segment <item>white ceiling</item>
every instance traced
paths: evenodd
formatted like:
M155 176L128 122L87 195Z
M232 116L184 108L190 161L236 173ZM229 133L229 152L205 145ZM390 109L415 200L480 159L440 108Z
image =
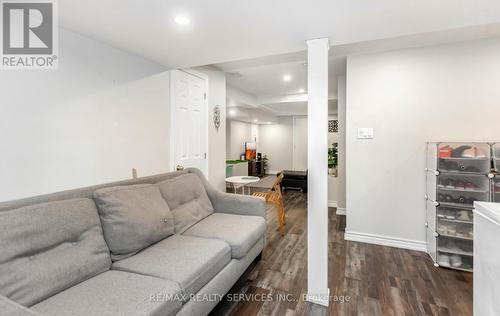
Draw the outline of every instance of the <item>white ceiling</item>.
M306 49L305 40L320 37L329 37L333 45L341 45L406 35L444 30L476 25L500 22L500 1L496 0L379 0L374 3L363 0L287 0L258 0L246 1L224 0L143 0L65 0L58 2L61 23L63 27L150 59L172 68L196 66L300 51ZM193 23L183 27L172 22L177 13L187 14Z
M227 83L231 88L248 93L256 99L255 103L265 112L269 111L276 116L286 116L307 115L307 75L306 52L294 56L295 61L289 61L289 55L281 58L262 61L262 65L257 65L251 61L240 61L236 63L225 63L213 65L216 67L227 72ZM337 114L337 76L345 75L346 67L345 57L335 57L331 56L329 60L329 114ZM228 106L255 107L255 104L244 105L244 101L231 94L228 98ZM235 115L227 117L237 120L251 122L251 118L239 114L244 112L237 111ZM283 75L290 75L292 79L286 83L283 79Z
M274 95L283 95L304 93L304 91L300 92L299 89L307 89L307 66L304 65L305 61L298 61L298 62L274 64L248 68L231 70L226 77L229 85L233 87L257 96ZM291 80L285 83L282 78L285 74L291 75ZM231 74L237 74L240 76L235 76Z
M228 85L251 94L262 100L274 97L295 94L304 94L300 89L307 91L307 68L306 59L298 61L270 64L260 66L243 68L226 68L224 64L218 65L214 65L217 67L228 72L227 79ZM337 93L337 77L341 75L345 75L346 65L345 58L341 57L331 57L329 60L329 93L335 97ZM292 79L288 82L282 81L285 74L291 75Z
M264 108L270 110L277 116L290 116L307 115L307 101L299 101L297 102L285 102L269 104L265 105ZM337 100L329 100L328 105L328 114L333 115L337 114Z
M173 68L191 67L211 64L229 73L237 73L238 76L227 75L228 85L245 92L275 115L303 115L307 110L306 95L300 94L299 89L307 89L307 70L304 66L307 56L305 40L313 38L329 37L333 49L330 51L329 82L330 99L335 100L337 93L337 77L345 74L346 68L345 56L365 52L427 45L500 35L500 0L379 0L373 5L364 0L341 1L337 0L259 0L245 1L223 0L105 0L65 0L59 2L59 16L63 27ZM175 23L174 19L179 13L191 18L191 25L182 26ZM249 120L257 114L253 103L249 108L254 112L245 114ZM336 113L336 101L331 101L328 107L331 113ZM285 73L292 76L291 82L285 82L281 79Z
M227 81L229 86L252 95L255 101L248 103L253 107L257 104L264 104L266 109L271 110L276 116L291 115L303 115L307 113L307 95L299 94L299 89L307 86L307 73L304 64L307 58L307 50L298 52L216 64L214 66L227 72ZM346 56L365 53L416 47L429 46L496 36L500 36L500 22L487 25L472 26L436 32L424 33L343 45L333 45L330 51L329 66L329 95L330 101L335 101L337 97L337 80L339 76L346 75ZM330 102L329 107L330 115L337 112L336 102ZM285 74L290 74L292 78L291 82L284 82L281 77Z

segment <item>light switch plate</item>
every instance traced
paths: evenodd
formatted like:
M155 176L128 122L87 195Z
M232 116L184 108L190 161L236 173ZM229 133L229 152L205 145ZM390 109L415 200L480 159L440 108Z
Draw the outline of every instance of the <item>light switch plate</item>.
M374 137L374 129L372 128L358 128L357 133L357 138L360 139L373 139Z

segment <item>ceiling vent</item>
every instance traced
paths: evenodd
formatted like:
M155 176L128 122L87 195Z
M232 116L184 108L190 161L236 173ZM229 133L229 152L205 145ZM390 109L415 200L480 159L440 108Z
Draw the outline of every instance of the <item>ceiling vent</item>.
M241 78L243 75L241 73L237 72L232 72L228 73L231 77L236 78Z

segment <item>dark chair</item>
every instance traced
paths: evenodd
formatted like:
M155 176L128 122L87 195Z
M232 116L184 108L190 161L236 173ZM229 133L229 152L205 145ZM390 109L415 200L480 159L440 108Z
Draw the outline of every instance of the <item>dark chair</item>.
M287 170L283 171L284 175L282 183L282 185L283 189L292 188L297 189L301 189L303 193L307 193L307 178L308 174L307 170L305 171L298 171Z

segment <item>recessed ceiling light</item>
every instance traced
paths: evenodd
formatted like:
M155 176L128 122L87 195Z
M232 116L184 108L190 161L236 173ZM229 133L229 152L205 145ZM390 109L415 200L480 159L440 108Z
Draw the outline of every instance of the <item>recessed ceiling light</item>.
M258 119L255 119L252 121L257 122L258 122Z
M236 114L236 111L232 109L230 111L229 109L229 113L232 117L233 116Z
M283 81L287 82L291 81L292 78L291 75L287 74L286 73L283 77Z
M175 18L175 22L180 25L186 25L190 24L191 20L186 16L184 15L177 15Z
M301 90L300 88L298 92L301 93L305 93L305 89L303 88L301 88Z

